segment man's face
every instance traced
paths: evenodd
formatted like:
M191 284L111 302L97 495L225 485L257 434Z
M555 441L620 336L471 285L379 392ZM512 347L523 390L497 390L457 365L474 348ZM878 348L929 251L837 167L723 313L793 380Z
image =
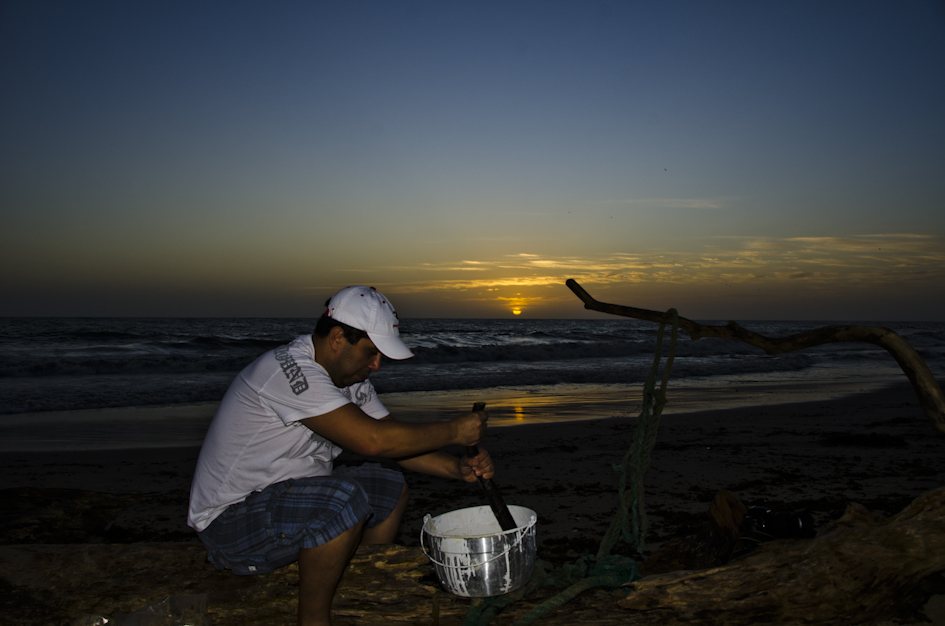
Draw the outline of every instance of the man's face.
M369 339L363 338L358 343L353 345L344 340L340 358L335 372L331 374L332 382L339 387L343 387L367 380L371 373L379 370L381 353Z

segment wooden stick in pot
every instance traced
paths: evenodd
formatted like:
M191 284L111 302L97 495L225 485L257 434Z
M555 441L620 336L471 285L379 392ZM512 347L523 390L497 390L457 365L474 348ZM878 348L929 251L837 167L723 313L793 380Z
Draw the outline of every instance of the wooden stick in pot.
M493 483L491 479L486 479L479 475L478 481L483 490L490 505L503 531L514 530L517 526L497 487ZM466 456L472 458L478 455L478 447L474 445L465 447L465 452ZM476 402L473 407L473 412L485 410L485 403L481 402Z

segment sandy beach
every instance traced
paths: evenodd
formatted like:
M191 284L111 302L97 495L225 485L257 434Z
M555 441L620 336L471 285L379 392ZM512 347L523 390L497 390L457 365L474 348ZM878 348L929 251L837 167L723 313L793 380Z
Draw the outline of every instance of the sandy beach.
M810 509L819 527L840 516L849 502L856 502L883 516L897 512L918 495L945 484L945 436L932 429L907 383L867 393L785 404L771 404L682 413L673 411L672 392L645 480L649 531L646 554L652 553L664 540L690 532L706 521L709 503L720 489L732 492L747 506L765 506L779 510ZM197 542L184 522L188 490L198 448L189 447L45 452L5 452L0 458L0 497L4 503L2 542L6 545L88 543ZM621 411L610 405L599 409L612 417L491 428L482 444L494 457L497 468L496 480L508 504L528 507L538 514L538 556L559 561L594 552L614 513L617 476L611 465L619 463L629 445L635 420L626 402ZM417 546L423 517L485 503L478 487L410 474L411 502L398 542ZM346 454L338 462L356 463L362 460ZM17 584L7 571L8 584Z

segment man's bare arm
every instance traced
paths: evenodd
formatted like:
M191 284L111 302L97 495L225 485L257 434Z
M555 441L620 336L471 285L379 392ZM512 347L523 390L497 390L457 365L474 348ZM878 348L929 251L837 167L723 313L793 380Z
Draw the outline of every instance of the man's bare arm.
M323 437L352 452L365 456L400 459L419 455L451 445L469 446L478 444L485 432L487 416L485 412L476 412L464 414L447 422L425 423L409 423L388 419L375 420L364 413L357 405L350 403L323 415L302 419L301 423Z

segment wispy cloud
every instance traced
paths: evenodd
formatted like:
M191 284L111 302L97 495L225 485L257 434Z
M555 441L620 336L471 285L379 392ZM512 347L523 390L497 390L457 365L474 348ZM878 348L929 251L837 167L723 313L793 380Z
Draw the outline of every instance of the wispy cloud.
M561 284L569 277L588 284L644 283L680 285L691 284L701 285L751 283L796 284L800 281L843 289L853 285L880 285L913 281L945 282L945 246L938 236L913 234L881 234L879 235L836 237L752 238L727 237L715 239L706 250L695 252L670 252L654 255L614 253L591 257L567 256L556 257L522 252L495 258L449 264L426 264L408 268L413 279L396 284L400 292L449 290L456 291L527 289ZM479 276L466 278L456 275L474 269Z
M770 250L790 250L800 253L808 253L814 251L848 252L863 253L869 252L904 253L935 253L938 247L938 256L945 258L941 250L941 244L936 236L915 234L879 234L871 235L840 237L799 237L778 239L770 238L761 238L746 240L747 249Z
M717 198L633 198L629 199L616 200L613 204L619 204L643 208L666 209L719 209L724 208L727 199Z

